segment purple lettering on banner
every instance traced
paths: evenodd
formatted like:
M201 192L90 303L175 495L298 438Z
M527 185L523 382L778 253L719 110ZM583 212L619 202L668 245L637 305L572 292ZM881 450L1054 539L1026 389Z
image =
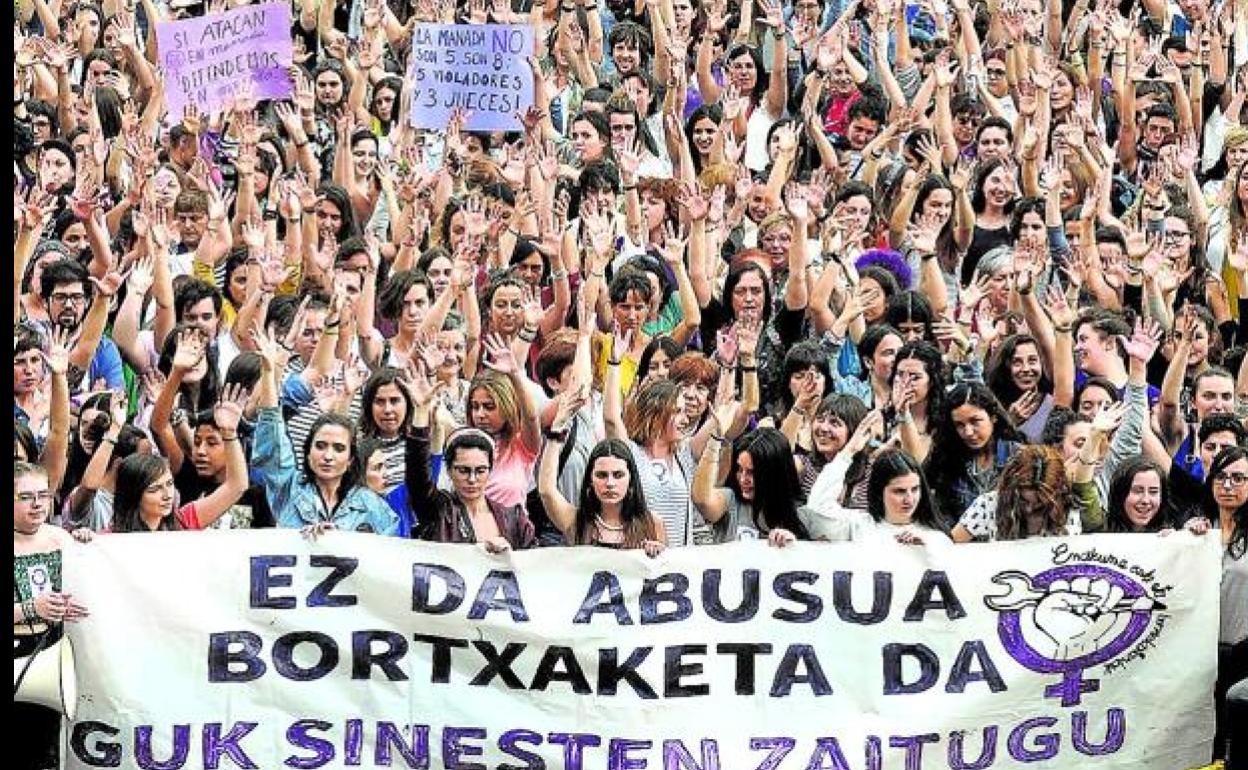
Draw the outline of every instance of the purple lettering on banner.
M770 643L723 643L716 646L716 653L722 655L732 655L736 657L736 673L734 683L734 688L737 695L754 695L756 690L756 659L757 655L771 654L773 648Z
M882 651L884 688L882 692L886 695L903 695L924 692L936 684L940 669L938 657L931 649L921 643L911 644L888 643ZM920 673L917 680L907 683L903 681L902 663L903 657L911 657L919 663Z
M742 598L740 603L735 609L729 610L724 607L721 595L722 570L716 569L704 570L702 591L704 608L707 615L713 620L724 623L741 623L752 619L758 614L760 595L760 574L758 570L750 569L742 571Z
M277 567L293 567L296 563L296 557L292 555L263 555L250 557L250 607L254 609L293 609L296 605L296 599L292 596L273 597L270 593L270 589L276 587L291 587L293 578L289 573L273 575L272 570Z
M324 738L310 735L310 731L330 731L334 725L327 721L311 719L302 719L291 724L286 731L286 740L291 746L312 752L311 757L287 757L282 764L295 770L315 770L323 767L335 758L335 746L333 742Z
M830 737L821 737L817 739L815 748L805 770L851 770L848 762L844 755L836 738ZM829 760L832 764L826 764Z
M853 605L852 584L854 572L836 571L833 575L833 602L839 617L846 622L862 625L868 625L882 622L887 618L891 602L893 585L891 573L881 572L873 572L872 583L873 591L872 608L869 613L861 613L855 610Z
M285 2L250 5L221 13L174 21L156 22L156 34L159 63L164 71L166 108L169 120L180 120L188 104L203 113L216 114L232 99L240 84L250 83L252 97L260 100L287 98L294 92L286 70L293 62L291 6Z
M523 602L515 573L511 571L492 570L483 581L468 615L469 620L479 620L485 618L488 612L496 610L509 612L512 622L519 623L528 622L529 616Z
M773 581L773 591L779 599L793 602L802 606L803 610L799 611L782 608L774 611L772 617L785 623L810 623L818 619L822 612L823 606L822 598L816 594L798 590L795 586L799 584L815 584L819 579L818 573L795 571L778 574Z
M964 642L950 670L949 679L946 685L946 693L962 693L968 684L981 681L987 684L991 692L995 693L1005 691L1007 687L997 668L991 659L983 642L979 640ZM973 669L972 664L978 662L978 670Z
M986 770L991 767L995 759L999 728L995 725L989 725L983 729L982 747L979 757L973 762L968 762L965 758L964 745L967 731L957 731L950 734L947 756L950 770Z
M720 760L717 741L713 739L702 739L700 743L700 760L695 760L682 740L664 740L663 745L663 770L720 770Z
M966 617L967 613L953 589L945 572L936 570L926 570L903 617L905 622L921 622L928 611L944 609L948 620L957 620ZM939 598L934 597L932 593L939 594Z
M178 770L184 766L189 753L190 735L190 724L178 724L173 726L173 744L172 755L168 760L158 761L153 756L152 738L153 726L149 725L140 725L135 728L135 759L139 767L143 770Z
M500 677L509 688L519 690L525 689L524 684L512 670L511 665L527 646L523 643L509 642L501 654L492 643L484 641L472 641L473 645L486 661L486 665L473 677L469 684L475 686L487 686L496 676Z
M583 770L584 759L583 752L584 747L596 747L602 745L602 739L598 736L593 734L573 733L550 733L547 737L548 742L555 745L562 745L564 749L563 754L564 770Z
M442 746L443 759L445 770L486 770L486 765L477 762L466 763L460 760L464 757L479 757L484 753L481 746L461 744L464 739L484 740L487 736L487 731L481 728L448 726L443 729Z
M1088 712L1076 711L1072 716L1072 743L1076 751L1089 756L1097 756L1114 753L1121 749L1125 740L1126 724L1125 711L1120 708L1112 708L1107 711L1107 720L1106 735L1104 741L1098 745L1092 745L1088 740L1087 734L1088 722Z
M1050 728L1056 724L1057 720L1051 717L1039 717L1026 720L1015 727L1011 732L1007 741L1007 746L1011 757L1020 762L1032 762L1050 759L1057 755L1060 745L1060 737L1055 733L1046 733L1035 737L1038 748L1032 749L1026 745L1029 732L1036 728Z
M236 765L247 770L258 770L258 766L253 762L240 745L241 740L259 725L255 722L234 722L226 736L221 735L222 723L208 723L204 725L202 740L204 770L217 770L221 757L227 755Z
M355 571L359 565L358 558L340 557L328 555L313 555L310 560L311 566L332 569L329 574L309 592L306 603L307 607L342 607L358 605L358 595L333 595L333 589Z
M430 759L429 734L429 725L408 725L407 729L411 736L410 740L406 739L404 733L393 722L379 721L377 725L375 764L386 767L392 765L392 750L397 750L407 767L416 770L428 770Z
M691 600L686 596L689 586L689 578L682 574L671 573L655 578L644 579L640 597L640 616L642 625L648 625L682 621L688 619L692 614L693 609ZM676 605L671 611L661 612L659 606L666 603ZM671 589L660 588L669 584Z
M506 763L498 766L498 770L546 770L546 763L540 756L518 746L517 744L524 743L540 746L543 741L543 736L539 733L524 729L515 729L504 732L499 738L498 743L499 750L509 757L523 761L527 764L522 766Z
M769 752L768 756L758 766L757 770L776 770L796 745L796 740L788 737L753 737L749 744L751 750Z
M789 645L777 668L770 693L771 697L786 697L790 692L794 684L808 684L813 694L817 696L832 695L832 688L825 675L813 646L803 644ZM799 662L806 673L798 673Z
M651 686L636 670L645 660L654 649L648 646L634 649L622 664L618 662L618 650L614 648L607 648L599 650L598 695L603 696L612 696L617 694L619 681L627 681L640 699L656 700L658 696Z
M868 736L864 752L866 765L865 770L882 770L883 760L882 742L878 736Z
M306 631L283 634L273 645L272 654L274 667L280 675L293 681L314 681L328 674L336 667L339 660L339 653L337 645L333 638L323 633ZM294 651L300 644L311 644L320 651L320 657L312 667L304 668L294 660Z
M890 737L889 742L890 747L904 749L906 754L904 770L922 770L923 763L922 756L923 746L930 743L934 744L939 742L940 736L934 733L909 736L896 736Z
M653 745L653 741L615 738L609 741L607 770L645 770L649 767L647 759L630 756L633 752L649 750Z
M362 756L364 732L363 730L364 724L363 720L354 718L346 721L343 751L345 765L351 767L362 765Z
M73 724L69 746L75 757L84 764L91 767L120 767L123 751L119 743L100 740L91 747L88 747L88 739L95 733L101 733L106 736L113 737L119 734L120 730L108 724L96 721L81 721Z
M232 683L249 682L259 678L266 672L268 666L258 657L264 644L258 635L248 631L210 633L208 657L208 681L214 683ZM231 667L239 663L244 666L240 672ZM230 650L234 645L239 645L240 649Z
M454 570L440 564L413 564L413 582L412 611L427 614L439 615L451 613L460 606L465 598L466 584L463 578ZM437 604L430 603L431 581L434 577L443 582L447 595Z
M633 625L633 621L624 602L623 592L618 579L612 572L599 571L594 574L589 588L572 622L576 624L589 624L595 614L612 614L619 626Z

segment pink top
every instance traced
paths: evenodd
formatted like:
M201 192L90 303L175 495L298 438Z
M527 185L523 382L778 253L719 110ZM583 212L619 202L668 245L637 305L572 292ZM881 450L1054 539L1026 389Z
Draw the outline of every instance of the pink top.
M533 474L538 453L524 446L523 441L520 437L515 437L500 449L486 487L486 498L504 506L512 506L523 505L528 492L533 486Z

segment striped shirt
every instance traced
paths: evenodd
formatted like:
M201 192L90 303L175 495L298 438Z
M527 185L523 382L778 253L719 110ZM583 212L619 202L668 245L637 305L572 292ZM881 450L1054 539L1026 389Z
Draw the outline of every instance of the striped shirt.
M695 464L688 442L682 444L673 459L655 459L650 457L642 447L630 440L629 444L638 470L647 509L662 520L666 531L667 547L680 547L694 544L694 518L690 492ZM708 527L705 536L707 542L712 541Z

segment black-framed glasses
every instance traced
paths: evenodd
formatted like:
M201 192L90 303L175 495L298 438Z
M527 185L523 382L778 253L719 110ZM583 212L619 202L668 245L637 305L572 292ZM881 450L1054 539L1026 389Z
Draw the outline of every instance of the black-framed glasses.
M72 304L77 305L85 304L88 296L84 293L75 293L55 292L50 295L50 300L55 303L66 305Z
M1224 486L1228 485L1234 488L1241 488L1248 483L1248 474L1240 473L1229 473L1223 472L1214 476L1213 480L1215 484L1219 484Z

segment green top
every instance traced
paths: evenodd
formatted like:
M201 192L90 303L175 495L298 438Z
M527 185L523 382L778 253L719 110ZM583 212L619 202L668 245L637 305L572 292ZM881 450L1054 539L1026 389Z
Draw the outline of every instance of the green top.
M41 594L61 590L62 582L62 552L56 551L17 555L14 558L14 602L28 601Z

